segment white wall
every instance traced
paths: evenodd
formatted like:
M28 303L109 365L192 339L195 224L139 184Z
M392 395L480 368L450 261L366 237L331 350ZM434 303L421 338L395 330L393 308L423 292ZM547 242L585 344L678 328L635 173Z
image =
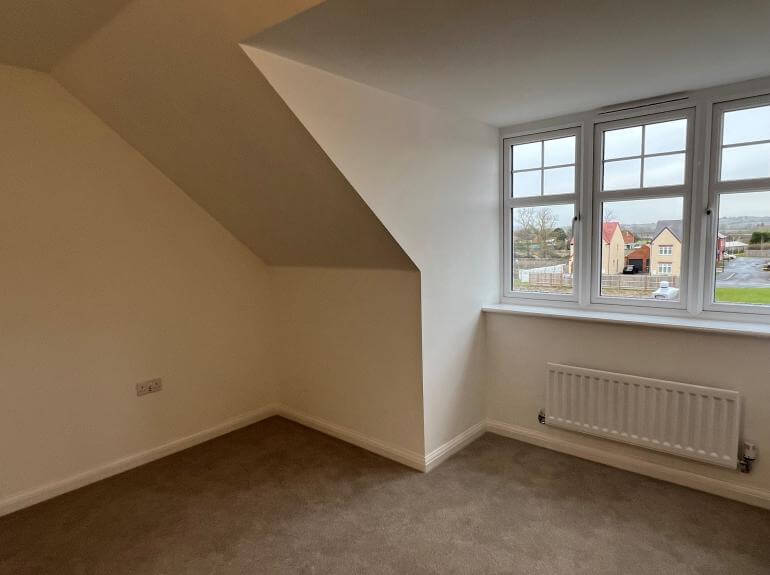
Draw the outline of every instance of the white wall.
M425 449L429 452L484 418L484 382L482 304L497 300L499 287L498 224L498 132L489 126L335 76L248 46L243 48L305 126L412 259L421 272L423 385L425 428Z
M623 326L581 321L514 316L489 313L486 320L489 375L488 418L533 432L545 434L555 440L568 442L580 448L590 448L611 456L620 455L695 474L687 481L723 494L759 504L761 499L770 507L770 425L770 357L767 339L702 333L635 326ZM767 449L757 462L751 474L745 474L613 442L541 425L537 422L537 411L544 406L544 377L548 361L650 377L736 390L741 392L744 400L744 435ZM719 480L704 483L702 478Z
M418 271L270 267L272 298L276 331L274 356L279 365L279 390L281 402L291 410L352 430L395 451L407 451L410 460L421 460L424 448L420 348L420 277Z
M0 65L0 130L3 148L0 159L0 502L115 460L206 429L277 400L274 371L269 352L269 275L263 263L48 75ZM165 389L159 394L136 398L134 383L162 376Z

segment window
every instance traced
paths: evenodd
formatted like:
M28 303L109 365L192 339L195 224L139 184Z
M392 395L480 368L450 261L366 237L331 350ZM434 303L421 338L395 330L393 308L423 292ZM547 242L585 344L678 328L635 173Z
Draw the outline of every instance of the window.
M575 299L575 245L573 230L579 186L578 135L574 129L527 136L506 140L506 192L505 196L506 216L506 294L526 293L530 296L551 299Z
M712 144L713 171L711 185L713 192L710 204L714 206L711 238L713 242L713 285L707 296L706 307L734 311L755 311L763 306L770 309L770 99L765 97L729 102L716 106L714 112Z
M682 286L684 282L685 230L684 205L690 193L689 167L691 154L690 138L693 110L689 109L680 112L652 115L597 124L595 128L596 156L599 160L594 175L595 187L594 204L599 210L598 227L594 235L594 274L600 278L593 301L609 303L636 302L646 305L683 307ZM632 233L640 247L651 254L649 272L638 266L632 267L631 258L627 258L623 236Z
M526 130L503 129L504 184L503 299L516 303L557 300L550 305L603 311L628 310L638 313L664 314L671 318L692 316L770 322L770 77L748 83L711 88L682 95L571 115L527 125Z

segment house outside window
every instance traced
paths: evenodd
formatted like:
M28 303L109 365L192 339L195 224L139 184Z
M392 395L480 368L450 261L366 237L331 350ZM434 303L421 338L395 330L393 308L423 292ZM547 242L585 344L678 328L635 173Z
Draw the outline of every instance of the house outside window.
M642 313L668 316L770 323L770 78L633 103L627 103L502 129L503 188L502 303L548 305L554 308ZM666 298L660 293L665 281Z

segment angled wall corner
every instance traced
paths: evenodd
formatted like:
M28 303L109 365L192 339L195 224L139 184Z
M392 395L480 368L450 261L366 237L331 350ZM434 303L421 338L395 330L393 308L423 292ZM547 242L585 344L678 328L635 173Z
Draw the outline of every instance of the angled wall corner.
M317 3L313 1L250 3L239 0L215 2L173 0L159 4L148 0L134 0L54 66L53 76L269 265L320 266L374 269L415 269L412 263L385 228L244 55L237 41Z
M269 267L46 73L0 65L0 119L6 144L0 157L0 258L3 276L3 296L0 301L0 367L2 479L0 483L0 514L29 505L171 451L168 446L187 446L213 429L229 428L233 420L246 421L258 410L278 401L276 361L268 350L272 338ZM140 398L135 395L135 383L158 377L163 378L163 393Z
M244 43L243 48L350 183L383 222L418 267L421 275L422 366L426 453L437 448L485 418L483 343L480 309L485 302L496 301L499 291L498 135L496 129L314 68Z

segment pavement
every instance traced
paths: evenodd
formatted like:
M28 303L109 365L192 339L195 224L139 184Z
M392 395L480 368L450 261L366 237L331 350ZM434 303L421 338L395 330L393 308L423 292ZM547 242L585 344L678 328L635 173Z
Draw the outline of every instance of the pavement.
M717 274L716 283L717 287L770 287L770 272L762 270L763 265L770 260L766 258L742 257L737 258L726 262L724 271Z

